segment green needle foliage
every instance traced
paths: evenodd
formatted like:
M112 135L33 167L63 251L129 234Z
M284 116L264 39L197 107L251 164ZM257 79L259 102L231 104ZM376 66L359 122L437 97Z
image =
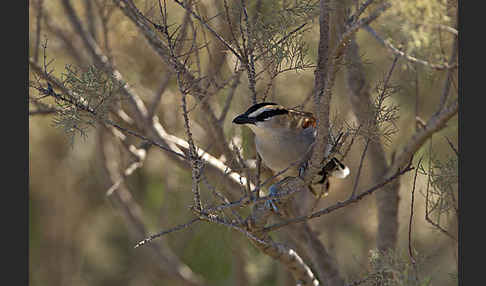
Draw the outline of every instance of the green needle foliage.
M63 95L54 94L59 111L54 118L54 125L59 128L63 129L70 139L70 143L73 144L76 134L82 137L86 137L88 128L94 127L95 123L107 119L109 113L121 99L119 91L124 84L113 80L111 76L92 65L85 68L76 67L72 65L66 65L64 73L62 73L62 84L65 90L71 91Z

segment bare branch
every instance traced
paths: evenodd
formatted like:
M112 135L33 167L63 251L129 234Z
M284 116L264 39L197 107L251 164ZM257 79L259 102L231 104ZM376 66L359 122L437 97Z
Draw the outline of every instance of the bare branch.
M194 273L188 266L181 262L177 256L172 252L171 248L167 246L167 242L163 240L158 243L151 243L148 253L155 259L155 264L162 272L175 278L183 285L194 286L205 284L203 278ZM146 227L143 221L143 214L141 206L134 199L130 191L126 185L122 183L119 187L118 191L113 193L113 195L108 197L109 201L115 204L119 212L125 220L127 227L132 233L138 239L147 235ZM120 177L117 166L112 164L118 161L117 157L108 152L106 146L107 142L102 134L99 136L100 142L100 154L103 162L104 168L112 184L115 184L116 178Z
M358 19L364 12L374 1L375 0L366 0L360 5L359 6L357 10L354 15L351 16L351 20Z
M325 0L320 0L319 29L319 36L317 66L315 74L313 97L314 103L314 114L317 119L317 134L314 146L315 153L314 151L309 161L309 170L305 175L304 180L306 183L310 183L312 179L319 171L324 158L322 153L326 150L329 132L329 114L331 97L331 93L325 91L327 83L326 79L328 76L329 38L329 1Z
M267 255L278 261L287 268L297 282L297 285L320 285L312 270L310 268L296 251L282 244L276 243L272 241L268 234L264 232L264 227L268 219L271 212L268 208L265 207L263 202L261 203L257 203L253 206L252 211L247 220L247 224L250 232L261 239L257 240L251 240L254 245Z
M220 124L223 124L225 120L234 96L237 88L240 83L241 71L238 71L236 75L235 76L233 83L230 88L230 90L226 98L226 100L220 116L218 120L219 120Z
M280 262L290 271L294 278L297 282L297 285L312 285L316 286L321 285L315 276L311 269L304 261L296 251L282 244L277 243L270 241L265 241L265 244L252 241L262 252Z
M319 217L357 202L378 190L384 186L398 178L400 176L413 169L413 167L408 166L402 170L398 170L395 174L367 190L362 192L354 198L351 198L341 202L336 203L336 204L324 209L319 210L308 215L298 217L288 220L284 222L274 224L264 228L263 231L268 232L276 230L283 227L291 224L303 222L311 219Z
M445 82L444 81L444 86L438 109L438 110L442 110L445 105L447 101L447 99L450 93L450 89L453 79L454 71L456 71L452 69L448 69ZM453 42L451 46L451 54L449 60L448 65L451 66L456 64L458 48L458 37L454 37Z
M148 113L147 115L150 119L154 115L157 108L158 107L161 100L162 96L168 87L172 74L170 73L166 73L162 79L160 86L157 91L152 102L149 106L148 109Z
M304 23L302 24L293 30L291 31L274 44L274 46L277 46L284 42L291 37L291 36L300 31L308 24L306 23ZM260 53L261 54L256 55L254 60L256 61L258 60L268 52L272 47L272 45L265 50Z
M130 153L134 158L133 162L129 164L121 174L119 179L106 191L106 196L109 196L113 194L113 192L117 190L125 180L125 179L138 169L142 167L144 163L146 156L147 151L151 144L142 143L140 148L138 148L133 145L127 143L127 137L125 136L115 128L110 128L113 135L122 142L125 147Z
M182 84L179 84L180 89L182 94L182 107L183 111L184 123L187 139L189 146L189 159L191 163L192 179L192 190L194 197L194 205L193 207L196 212L200 212L203 209L200 196L199 186L199 182L201 178L201 169L200 160L197 153L196 148L194 144L190 127L188 115L186 98L186 94L184 90L182 90Z
M167 230L162 231L156 234L151 235L147 238L137 243L133 248L137 248L151 242L153 240L164 235L169 234L173 232L179 231L193 225L195 223L201 221L201 219L199 218L195 218L184 224L181 224Z
M327 43L321 43L321 40L326 39L327 42L329 37L321 33L329 33L326 31L321 31L318 54L318 67L316 71L316 77L314 101L316 110L314 114L316 114L318 119L318 134L315 145L317 150L325 150L329 126L329 105L331 98L332 89L335 82L335 78L337 73L339 64L342 60L342 56L350 39L359 29L375 20L385 11L392 6L388 3L384 3L372 13L368 17L357 20L356 19L349 25L346 28L340 36L338 43L326 59L321 58L320 54L328 56L328 50ZM318 154L314 153L311 158L310 171L306 177L306 181L317 174L319 163L324 160L317 158ZM328 29L329 16L326 14L321 14L320 18L320 26L322 30L324 26ZM321 12L327 6L321 0Z
M226 141L223 131L213 110L207 101L207 91L201 88L198 81L194 76L178 58L174 56L173 51L168 47L155 35L153 31L147 23L147 20L130 1L126 0L113 0L129 19L132 20L141 31L154 51L166 62L173 72L180 74L184 82L187 83L189 88L188 93L192 96L197 99L205 116L208 130L215 139L216 146L220 149L233 169L239 169L238 161L235 158ZM140 109L141 103L136 102L139 106ZM131 95L135 94L132 90Z
M446 137L445 138L447 141L449 145L456 155L457 156L459 157L459 153L456 147L454 147L454 146L450 140Z
M121 91L128 97L135 108L136 122L143 129L149 129L150 133L158 139L155 145L159 147L163 146L167 149L172 149L159 143L158 140L171 139L183 145L187 142L166 134L162 127L154 117L153 123L147 116L148 112L144 104L134 91L128 84L124 84ZM132 19L143 32L156 51L160 53L163 58L169 60L169 66L176 70L180 70L188 82L193 83L196 81L187 71L182 64L171 59L169 51L154 37L148 35L153 35L153 32L135 16L138 10L132 11L132 6L127 2L120 3L118 0L114 2ZM108 58L103 54L97 45L84 30L69 2L65 0L64 3L74 27L78 29L88 50L96 62L110 72L116 80L123 81L122 75L108 62ZM213 168L212 169L225 177L228 175L225 171L229 170L229 177L231 181L236 179L236 186L240 186L240 179L246 182L246 178L240 176L218 160L210 158L209 154L205 153L206 157L210 162ZM209 106L205 101L202 101L202 106L210 120L214 124L209 124L210 129L214 134L218 134L217 138L224 138L223 131L218 127L217 120ZM192 84L191 88L195 93L195 98L202 99L203 92L196 85ZM221 144L226 147L225 156L226 154L229 162L236 162L232 157L232 152L227 148L226 144ZM146 136L140 137L146 141ZM173 150L169 153L179 153ZM178 154L175 158L183 156ZM216 140L220 143L224 141ZM120 129L120 126L114 126Z
M176 3L190 13L196 19L220 41L225 45L227 49L231 51L240 61L243 61L241 55L233 49L231 45L224 40L212 27L208 25L206 21L203 20L200 16L195 13L190 9L184 5L185 4L178 0L172 0Z
M255 104L257 103L256 82L255 63L254 48L252 30L251 22L249 18L245 0L240 0L241 4L241 7L243 11L245 24L245 28L242 32L243 39L245 39L245 35L247 40L243 42L243 49L245 58L243 62L246 68L249 82L248 86L251 92L252 103Z
M395 158L392 165L389 168L387 174L397 169L405 164L426 141L429 138L435 133L439 131L444 128L447 121L457 114L458 110L458 102L457 100L437 114L431 117L424 128L415 133L399 154Z
M365 146L360 159L360 163L358 169L353 187L353 192L352 190L351 198L355 197L361 172L365 156L368 149L369 144L371 140L368 137L366 140Z
M57 24L52 22L52 18L46 9L43 13L43 19L46 26L47 31L53 33L62 43L66 48L64 50L68 52L78 64L85 62L86 60L81 51L77 48L76 43L74 40L73 34L67 31Z
M172 153L183 158L185 158L184 154L179 153L156 142L145 136L133 131L123 127L116 123L111 120L104 118L106 119L102 119L103 124L104 123L112 126L127 134L134 136L160 148L161 149ZM95 117L98 116L97 112L92 107L83 104L79 102L75 102L72 100L63 96L63 95L57 93L53 90L48 88L46 89L39 87L38 90L47 96L51 96L62 101L64 101L76 106L80 109L91 114Z
M184 150L189 151L189 144L187 141L166 133L162 126L158 123L158 119L154 117L152 130L154 135L158 136L159 139L169 142L171 144L162 144L143 135L121 126L111 120L105 119L104 123L108 124L127 134L134 136L160 148L161 149L169 152L179 158L186 160L186 156L179 150ZM226 178L227 177L238 185L247 185L247 179L234 172L226 165L203 150L198 147L197 154L202 160L210 165L212 170L216 171ZM81 105L80 108L95 115L96 115L96 112L89 108ZM50 91L46 89L42 89L45 94L51 95ZM55 95L62 100L64 99L61 95ZM254 187L250 182L250 187L254 189ZM56 94L53 90L52 93Z
M40 43L41 39L41 21L43 17L43 10L44 12L43 4L44 0L38 0L35 2L36 12L36 35L34 49L34 54L33 58L35 62L37 62L39 58L40 51L41 45Z
M400 56L411 62L418 63L430 68L438 70L453 69L457 68L459 66L456 64L437 64L431 63L427 61L419 59L409 55L404 52L401 51L388 42L378 35L374 29L367 25L366 24L363 28L382 44L395 54Z
M409 255L413 264L417 263L416 262L413 254L412 247L412 226L414 210L414 196L416 185L416 180L418 172L420 168L421 160L422 162L423 157L421 157L418 162L417 165L415 172L413 184L411 195L411 205L409 221L408 232L408 247Z

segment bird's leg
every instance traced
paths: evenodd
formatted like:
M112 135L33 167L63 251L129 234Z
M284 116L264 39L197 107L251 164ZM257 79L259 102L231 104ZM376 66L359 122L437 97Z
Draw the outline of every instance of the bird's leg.
M272 208L275 212L278 212L278 209L275 203L277 200L278 199L273 199L269 198L271 199L266 200L264 206L268 209ZM269 187L269 193L268 197L271 197L277 194L279 191L278 183L275 183Z
M308 161L305 162L300 166L298 170L299 172L299 177L302 178L303 178L304 175L306 170L307 170L309 165Z
M281 187L285 186L290 180L291 180L296 177L291 177L289 176L271 185L268 190L269 190L268 198L265 202L264 206L268 209L272 209L277 213L279 213L279 208L278 210L277 204L281 205L285 203L286 199L281 200L283 193L281 193L282 189L286 189Z

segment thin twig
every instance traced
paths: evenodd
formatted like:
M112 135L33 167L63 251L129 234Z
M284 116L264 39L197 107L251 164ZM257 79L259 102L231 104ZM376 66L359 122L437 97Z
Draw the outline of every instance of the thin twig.
M173 58L169 54L169 50L155 35L152 30L140 17L139 11L133 5L132 1L120 1L114 0L114 2L124 13L143 33L150 45L159 56L167 62L172 71L182 70L184 75L185 81L191 83L191 95L201 102L202 108L210 123L209 128L211 132L217 140L223 146L224 154L227 156L228 162L234 162L232 153L225 143L224 136L222 129L218 127L217 120L211 108L203 99L206 92L198 87L197 80L185 68L183 64ZM152 118L148 118L146 106L133 88L129 84L124 84L121 91L123 95L127 96L134 108L135 114L134 121L141 130L146 130L157 139L148 141L165 150L171 150L168 157L174 162L182 166L187 167L187 161L184 155L179 152L183 151L189 153L189 146L187 141L167 133L158 121L157 115ZM66 7L68 17L76 31L80 34L85 45L94 62L114 77L112 78L119 82L124 82L123 77L119 71L112 65L96 43L84 29L74 10L68 1L64 0L63 3ZM246 184L247 178L243 177L238 173L232 170L239 169L234 166L227 166L222 162L213 156L204 153L202 150L198 149L198 153L204 161L209 164L211 173L222 178L235 189L241 188L241 184ZM144 136L133 132L133 135L145 140L149 139ZM125 130L118 126L114 126L121 130Z
M354 198L339 202L332 206L320 210L307 215L302 216L279 223L274 224L264 228L263 230L266 232L274 231L283 227L291 224L303 222L311 219L319 217L357 202L396 179L400 176L413 169L410 164L402 170L398 170L395 174L367 190L361 193Z
M202 174L202 181L206 186L212 193L212 194L225 204L230 203L229 199L219 192L217 191L215 187L211 185L204 174ZM244 220L238 212L233 209L231 209L232 214L235 216L238 224L243 225ZM210 208L206 207L204 212L211 213L213 212L207 209L209 209ZM224 216L224 213L222 209L221 212Z
M218 120L219 120L220 124L223 124L225 120L227 115L234 96L236 92L236 90L240 83L241 71L238 71L235 76L234 80L231 86L228 94L226 98L225 103L220 116Z
M248 86L251 92L252 103L257 104L256 82L255 69L255 63L254 48L251 23L249 20L248 12L246 6L246 0L241 0L241 7L243 11L245 23L245 27L244 32L242 30L242 36L246 36L247 40L245 45L243 46L244 54L246 57L244 62L243 62L246 68L249 82Z
M307 24L308 23L304 23L302 24L293 30L288 33L288 34L284 36L273 45L269 47L259 54L255 56L255 61L259 60L262 57L267 53L274 47L279 45L288 39L289 37L303 29Z
M269 47L265 50L263 51L259 54L255 56L255 61L259 60L259 59L272 49L274 46L278 46L279 45L288 39L289 37L303 29L307 24L308 23L304 23L302 24L293 30L288 33L288 34L284 36L278 41L273 45Z
M63 50L68 52L77 64L84 63L86 59L77 47L76 42L73 38L73 34L67 31L60 26L52 22L53 16L52 18L46 9L43 13L43 20L46 26L47 31L55 35L57 39L59 39L61 43L65 46Z
M457 157L459 157L459 153L456 147L454 147L454 146L450 140L446 137L444 137L447 141L452 150L454 151Z
M257 171L256 172L256 184L258 187L257 191L256 189L255 192L255 197L256 199L260 198L260 194L259 190L260 184L261 175L262 167L262 160L261 156L257 153L256 164Z
M396 155L394 160L392 164L388 169L388 173L392 172L399 167L404 165L427 140L429 138L435 133L439 131L444 128L447 121L457 114L459 106L458 107L458 102L457 100L449 106L443 109L440 113L433 116L429 119L425 127L414 134L402 150L401 152Z
M142 143L140 149L131 144L127 144L126 136L125 136L119 131L115 128L110 128L113 135L121 141L125 147L130 153L134 159L132 163L128 165L125 169L121 174L120 178L114 183L112 185L106 192L105 196L110 196L118 189L128 176L134 173L135 171L143 166L146 156L147 151L151 144Z
M452 84L454 70L450 68L447 72L446 78L444 84L438 110L442 110L442 109L445 105L450 92L451 82ZM449 59L448 65L454 65L456 61L457 57L458 47L458 38L456 37L453 39L451 55Z
M241 62L242 58L240 54L232 48L232 46L223 39L212 27L208 25L206 21L203 20L200 16L195 13L190 9L184 5L181 1L177 0L172 0L176 3L190 13L195 18L208 30L220 41L225 45L227 49L231 51Z
M325 87L325 94L331 93L335 80L335 78L339 65L342 61L344 52L348 45L348 43L352 36L360 29L367 26L372 22L376 20L379 16L391 7L391 3L385 2L372 13L367 17L359 19L354 19L354 21L346 27L345 31L341 34L338 43L332 52L329 58L329 64Z
M182 94L182 106L183 110L184 124L186 132L187 140L189 144L189 159L191 163L192 175L192 190L194 197L194 209L198 212L202 211L202 206L199 187L200 175L201 167L200 162L196 148L193 141L192 134L190 128L187 107L186 97L186 93L181 90ZM180 88L183 85L179 84Z
M153 240L164 235L177 231L179 231L188 227L197 222L201 221L201 219L199 218L195 218L184 224L181 224L167 230L162 231L156 234L151 235L145 239L137 243L133 248L137 248L151 242Z
M155 112L161 101L162 96L168 87L172 74L169 72L167 72L162 79L161 83L157 91L151 104L149 105L148 110L148 117L151 118L155 113Z
M178 258L167 245L167 241L162 240L160 243L153 243L149 245L148 254L153 255L155 259L155 263L163 273L173 276L182 282L182 285L194 286L204 284L204 279L191 271L189 267L180 261ZM141 207L133 197L127 185L121 184L119 190L113 194L113 196L107 197L110 202L115 203L117 211L126 219L127 228L134 232L136 239L147 236L146 226L143 221L143 212ZM111 153L106 151L110 148L105 148L103 132L99 135L100 143L100 155L102 159L105 171L108 173L111 183L114 184L116 178L120 176L118 171L118 167L111 164L119 161L117 157L109 156Z
M230 31L232 38L234 46L235 45L238 52L241 56L243 53L243 52L234 33L233 28L233 26L231 18L229 11L229 7L227 1L228 0L224 0L225 16L227 17L225 17L229 27L230 27Z
M85 22L87 22L88 29L87 29L90 34L96 42L98 42L97 38L96 27L96 20L94 16L94 12L92 0L87 0L83 1L85 5Z
M363 28L382 44L395 54L405 58L407 60L411 62L418 63L430 68L438 70L451 69L457 68L459 66L456 64L451 64L453 65L445 64L436 64L420 59L414 57L409 55L404 52L401 51L385 40L377 34L377 32L368 25L365 25Z
M170 152L179 157L186 159L184 155L162 145L147 137L129 129L123 127L116 123L111 120L105 118L101 120L104 123L112 126L127 134L134 136L160 148L161 149ZM82 110L91 114L96 118L98 117L97 112L91 107L83 104L79 102L75 102L69 98L67 98L62 95L57 93L51 88L47 88L37 87L37 89L43 94L47 96L51 96L62 101L64 101L73 105Z
M360 176L364 160L369 144L371 140L368 138L367 137L364 149L361 156L360 161L359 167L357 172L354 184L352 193L350 197L350 198L354 198L356 195L356 193Z
M109 31L108 24L109 20L113 13L115 7L113 6L109 6L105 3L99 3L98 0L94 1L95 5L96 4L98 12L101 22L101 27L103 39L103 46L106 54L108 58L108 62L110 62L110 64L113 64L113 55L109 38Z
M361 129L362 125L361 123L356 129L356 131L354 131L350 142L347 146L343 153L342 158L342 159L346 158L353 145L356 138L358 137L360 129Z
M183 81L189 89L187 93L194 97L200 105L204 115L208 131L215 140L217 148L223 153L230 164L232 169L239 169L237 162L226 141L224 133L212 108L207 101L208 99L208 92L200 86L200 79L195 78L193 74L186 68L185 63L181 63L177 57L174 57L173 49L165 44L160 38L156 36L152 28L148 23L146 19L133 4L131 1L125 0L113 0L129 19L133 21L147 39L150 46L168 65L172 72L180 74ZM130 93L130 99L134 100L138 98L133 90L129 92L125 86L124 92ZM142 102L136 102L137 108L142 108ZM148 120L142 119L142 123ZM119 73L116 74L121 77ZM143 113L143 117L146 117Z
M329 15L322 12L326 7L321 1L320 32L320 36L318 52L318 66L316 73L314 88L315 92L314 96L315 112L317 116L318 122L317 130L318 134L315 145L319 149L323 150L326 145L329 125L329 105L331 100L333 88L339 66L342 61L344 52L350 39L359 29L375 20L385 11L392 6L386 2L378 8L372 13L368 17L353 21L341 35L337 44L329 55L328 43ZM317 162L323 161L315 151L311 158L310 171L305 179L307 183L319 170L319 165Z
M35 4L36 8L36 14L37 12L36 19L36 35L34 49L34 55L33 57L35 62L38 62L40 51L40 47L41 47L40 43L41 39L41 21L43 17L43 0L37 0Z
M351 19L357 19L363 14L367 7L368 7L375 1L373 0L367 0L361 4L358 8L355 14L351 16Z
M246 177L248 178L245 191L246 191L245 196L250 199L252 198L252 192L251 190L252 188L250 184L251 179L250 172L249 168L242 157L239 151L239 149L235 148L235 151L236 157L241 164L242 165L242 169Z
M162 80L161 84L152 102L148 108L148 118L152 118L160 102L162 96L165 91L168 87L173 73L167 72L164 76ZM183 40L187 33L188 28L187 28L190 21L190 16L189 12L186 12L181 29L175 40L175 50L174 54L179 55L183 47ZM166 4L164 0L164 11L159 0L159 7L162 19L163 19L164 25L163 27L167 27L167 19ZM168 41L171 41L171 37L168 36L168 30L163 28ZM148 21L152 22L144 16Z
M281 190L277 193L269 195L262 197L254 197L251 201L245 196L236 201L229 202L219 205L205 208L205 211L211 212L214 211L221 211L229 208L244 207L251 203L257 203L271 199L282 200L287 198L293 194L299 191L298 189L289 189L289 191ZM282 181L278 183L284 183ZM256 192L256 189L253 191Z
M417 164L417 167L415 171L413 184L411 196L411 205L409 221L408 230L408 248L410 259L411 257L412 264L416 265L416 261L413 254L412 247L412 226L414 210L414 197L416 185L416 181L419 168L420 170L420 165L423 158L423 155L419 160Z

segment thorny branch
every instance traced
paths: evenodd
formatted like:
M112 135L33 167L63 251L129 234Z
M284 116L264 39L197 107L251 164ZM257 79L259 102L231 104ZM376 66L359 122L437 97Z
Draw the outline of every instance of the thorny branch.
M365 197L373 193L389 183L395 180L400 176L414 169L409 165L402 170L398 170L395 174L374 186L364 191L359 193L356 197L347 199L346 201L339 202L334 205L324 209L319 210L310 214L298 217L288 220L284 222L274 224L264 228L264 231L267 232L273 231L288 225L291 224L303 222L311 219L316 218L342 208L359 201Z
M135 248L145 245L145 244L150 242L155 239L164 235L169 234L173 232L179 231L188 227L192 225L197 222L201 221L201 219L199 218L194 218L186 223L178 225L174 227L167 230L162 231L156 234L151 235L143 240L137 243L134 247Z
M239 75L235 78L221 115L217 118L207 104L208 92L198 85L199 81L187 67L187 61L179 62L180 58L191 53L182 55L174 51L170 41L172 36L167 33L168 47L162 44L142 19L150 21L138 11L132 1L114 1L142 31L153 48L177 73L179 86L182 94L182 105L187 141L173 137L165 132L154 115L154 109L162 94L170 77L166 77L159 93L148 111L132 89L124 85L123 92L129 96L139 117L143 119L142 130L148 131L149 136L126 128L106 118L102 122L113 127L125 134L129 134L170 153L180 160L190 161L194 199L194 206L198 216L188 222L150 236L138 243L135 247L141 246L161 236L184 229L201 220L223 225L243 233L263 252L280 261L293 273L298 283L318 285L318 281L311 269L293 249L273 241L267 236L269 232L288 225L307 221L354 203L373 193L412 169L409 165L402 169L404 160L411 158L424 140L442 128L446 121L457 113L457 102L444 109L440 108L437 116L432 117L423 129L415 135L395 162L392 173L381 182L356 196L354 194L348 199L333 206L279 223L264 227L270 212L262 207L264 198L248 196L213 207L205 208L201 201L199 187L203 165L208 163L226 175L228 170L234 175L224 162L215 158L196 146L192 138L186 94L194 96L208 113L209 126L217 125L215 133L222 135L222 123L227 115L235 90L239 83ZM321 99L315 100L328 109L332 89L341 59L350 37L361 27L369 28L369 24L388 8L388 4L382 5L368 17L358 19L373 1L367 0L359 8L355 15L351 17L345 31L335 47L330 51L324 46L316 74L316 89L315 98L326 96L327 103ZM242 49L237 45L238 52L204 20L182 1L173 0L196 19L231 51L241 62L246 63L254 103L256 100L255 84L256 80L254 63L265 51L258 55L253 55L251 28L244 0L241 1L247 29L243 29L246 44ZM75 29L79 32L93 59L121 81L121 75L103 53L81 25L68 1L64 1L66 10ZM213 213L224 209L250 205L254 207L246 221L247 225L227 221ZM43 94L72 104L96 117L96 110L80 102L75 102L55 91L50 84L45 88L40 86L36 89ZM321 28L327 34L329 6L327 1L321 1ZM271 198L289 199L291 195L304 189L295 187L289 191L276 194ZM328 132L328 116L320 114L318 124L324 124L322 135ZM305 27L305 22L280 39L277 45ZM240 185L246 185L252 193L268 182L254 186L248 180ZM47 74L45 78L63 92L63 85ZM141 167L134 163L126 169L127 175L135 168ZM119 187L123 180L114 183L110 189ZM327 44L327 35L323 35L322 44ZM181 81L189 84L187 89L183 88ZM32 111L32 115L44 112L43 110ZM247 180L239 174L237 181ZM161 144L159 139L165 139L164 143L175 148ZM233 154L228 162L240 161L233 160ZM35 60L30 65L35 68ZM224 136L220 137L225 145ZM366 153L367 143L362 159ZM48 112L58 112L54 109Z
M182 104L184 120L184 124L186 132L187 140L189 144L189 159L191 163L192 177L192 190L194 197L194 211L199 212L203 209L200 196L199 183L201 179L201 165L200 160L197 154L196 148L193 141L189 121L188 114L186 97L186 93L182 90Z
M184 83L188 84L187 92L197 100L204 114L208 130L214 138L219 138L215 141L215 145L221 149L226 158L227 162L232 169L239 170L241 167L238 160L236 160L226 141L224 133L212 108L208 102L208 92L199 85L200 79L196 78L175 53L170 46L161 41L154 32L151 27L152 23L149 24L146 19L131 1L126 0L118 1L114 0L115 3L124 13L140 30L147 40L150 46L161 58L168 66L172 72L179 74Z
M189 145L187 141L167 133L155 116L149 126L152 131L153 136L157 136L155 140L139 133L121 126L113 121L107 121L106 123L114 127L127 134L137 137L174 155L176 159L186 160L184 153L189 150ZM228 184L235 187L247 184L246 178L240 175L222 162L200 148L197 149L198 155L207 164L206 169L210 168L210 172L215 172L221 175L224 179L229 178ZM69 93L70 91L66 89L60 80L42 71L41 67L37 65L34 61L30 61L30 64L39 75L49 82L51 82L65 94ZM141 100L137 98L136 94L131 94L137 104L137 109L139 112L139 116L144 116L146 110L145 106ZM47 88L39 87L39 91L45 95L58 94L52 90L51 92ZM81 109L87 109L85 106L81 105ZM59 98L65 98L60 95ZM253 184L249 184L252 188Z

